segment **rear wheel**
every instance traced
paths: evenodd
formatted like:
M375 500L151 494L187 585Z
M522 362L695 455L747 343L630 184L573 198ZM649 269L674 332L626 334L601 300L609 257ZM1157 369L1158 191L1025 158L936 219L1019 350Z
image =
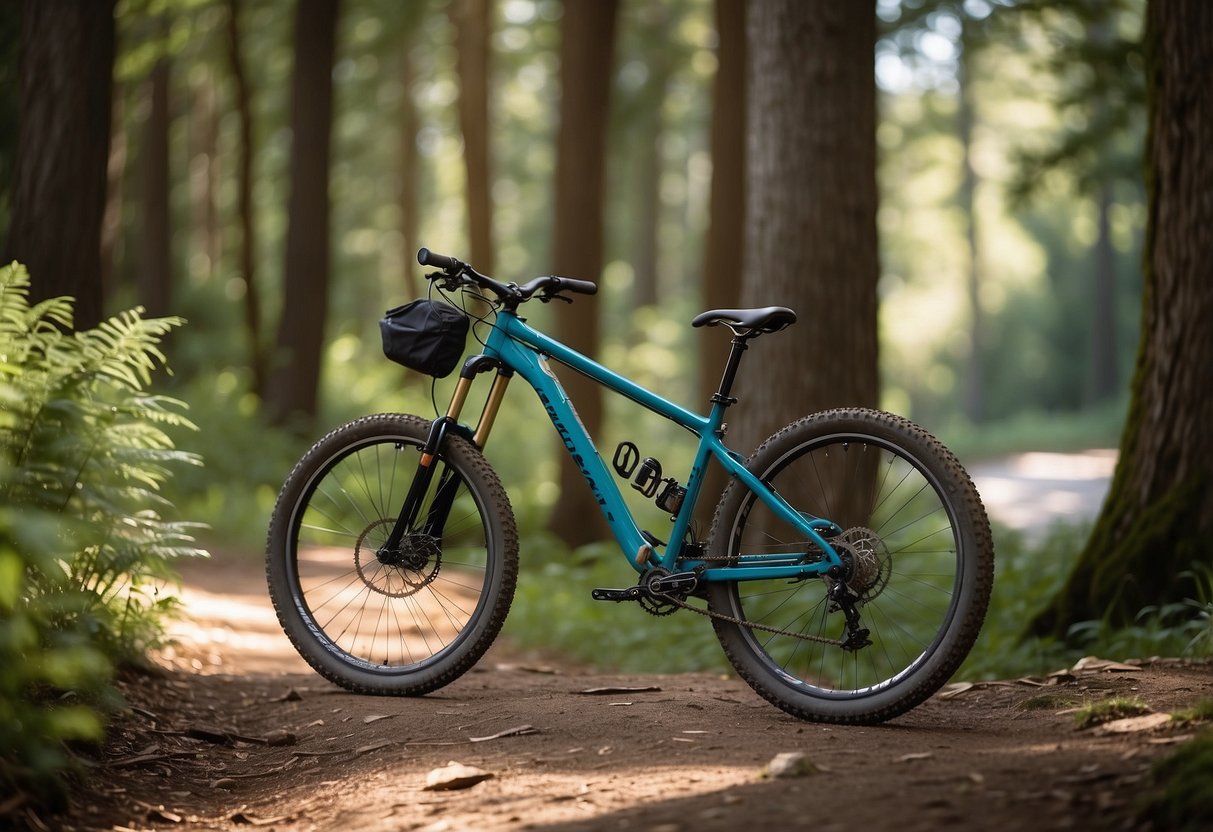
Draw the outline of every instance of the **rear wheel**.
M267 549L267 577L270 594L284 630L300 654L325 678L357 692L408 695L427 693L454 680L480 658L499 632L512 600L518 568L518 537L509 501L494 471L476 448L460 437L448 436L433 465L435 473L412 526L394 550L384 548L416 472L430 423L414 416L383 414L356 420L329 433L307 452L285 482L272 518ZM442 521L434 524L436 496L444 488L448 499Z
M770 702L801 718L837 723L872 723L891 718L919 704L942 686L961 664L977 637L988 603L993 574L993 550L987 518L975 488L956 458L927 432L898 416L860 409L826 411L795 422L765 441L745 465L801 513L834 521L843 531L829 540L845 563L844 580L872 644L847 650L838 644L846 631L844 610L827 596L835 579L727 581L708 584L708 599L717 635L730 661L746 681ZM713 557L797 552L811 563L823 554L775 515L736 479L726 489L717 508L706 551Z

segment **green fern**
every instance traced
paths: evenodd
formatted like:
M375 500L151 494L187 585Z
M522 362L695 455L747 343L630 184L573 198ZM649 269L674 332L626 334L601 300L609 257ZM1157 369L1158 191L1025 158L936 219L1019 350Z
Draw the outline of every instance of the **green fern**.
M137 660L161 637L161 621L176 601L161 589L174 578L172 564L178 558L202 554L194 543L197 525L169 519L173 508L162 492L178 467L201 464L198 456L176 449L166 429L192 428L180 401L148 392L154 373L167 367L160 340L183 321L177 318L145 319L140 308L123 313L88 331L72 332L72 300L64 298L28 303L29 277L22 265L0 266L0 660L7 672L0 675L0 791L53 789L69 759L61 746L46 740L96 739L103 723L96 706L114 695L108 683L111 664ZM79 704L67 709L48 693L72 689Z

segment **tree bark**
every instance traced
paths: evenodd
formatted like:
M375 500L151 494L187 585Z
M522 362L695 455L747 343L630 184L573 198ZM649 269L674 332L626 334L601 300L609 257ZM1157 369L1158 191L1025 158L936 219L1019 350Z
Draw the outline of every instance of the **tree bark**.
M470 260L476 269L487 274L493 274L493 264L490 151L488 138L489 126L489 105L488 101L491 13L490 0L457 0L452 6L452 15L455 19L457 46L457 66L460 83L458 105L460 122L464 145Z
M122 250L123 184L126 173L128 150L125 123L125 96L122 83L115 83L112 90L112 110L110 134L110 148L108 156L106 194L101 229L100 256L100 278L102 297L110 296L119 284L114 266L121 260Z
M1148 211L1141 337L1118 464L1109 492L1089 540L1064 588L1030 624L1029 633L1064 637L1072 624L1096 618L1127 625L1143 606L1182 600L1193 588L1184 571L1213 564L1213 400L1209 369L1213 364L1213 282L1208 279L1208 264L1213 261L1213 92L1208 73L1213 63L1213 6L1199 0L1151 0L1146 11L1147 91L1150 115L1147 148Z
M745 306L785 305L797 311L799 321L789 330L753 341L739 376L739 406L729 444L747 449L793 419L824 408L845 405L876 406L878 398L877 346L876 99L873 58L876 34L875 7L869 3L840 3L829 0L751 0L748 13L749 61L745 274L741 298Z
M12 192L12 219L3 260L20 260L30 269L32 301L66 295L75 297L75 326L83 330L100 322L103 312L101 273L101 225L105 203L111 119L112 72L115 47L114 0L28 0L23 4L20 61L20 113Z
M418 178L419 174L417 137L421 124L413 89L417 77L412 41L414 29L410 27L405 34L405 42L401 49L399 70L402 89L400 120L399 155L399 180L398 199L400 210L400 229L402 240L403 267L406 283L418 298L424 294L424 279L418 275L416 264L416 256L421 245L419 241Z
M1090 400L1096 404L1109 400L1121 390L1118 365L1116 295L1116 256L1112 241L1110 215L1112 200L1111 183L1105 180L1098 183L1096 197L1097 223L1097 237L1094 249L1094 263L1091 294L1091 319Z
M652 18L644 29L645 54L648 76L641 97L636 133L635 162L635 202L632 263L633 275L632 309L657 305L659 297L660 226L662 215L661 180L665 165L662 146L665 129L664 107L671 73L668 57L669 10L658 4L650 10Z
M192 93L189 136L189 188L191 212L191 247L194 252L200 252L206 259L204 279L210 281L218 270L222 247L216 195L218 176L218 114L216 108L216 91L212 73L208 71L196 85Z
M268 372L263 339L263 327L259 284L256 275L256 237L254 228L252 107L251 94L243 58L239 20L240 0L228 0L228 59L234 85L235 107L238 124L237 161L237 209L240 232L240 245L238 259L240 274L245 284L244 307L245 332L248 343L248 359L252 377L253 391L258 397L265 398Z
M717 68L713 92L710 138L712 174L709 196L709 215L703 267L702 309L733 308L739 304L744 258L745 213L746 61L746 0L716 0ZM730 334L717 328L697 329L699 361L698 386L699 406L706 409L710 398L718 389L730 349ZM708 469L700 504L704 524L710 524L716 498L723 492L726 482L723 470L713 463Z
M604 170L617 0L575 1L564 3L560 73L561 93L555 185L553 271L558 274L595 281L599 280L604 258ZM598 506L578 469L566 453L560 451L559 495L550 523L551 530L571 547L608 537ZM591 356L597 352L599 338L598 305L592 298L578 297L573 304L556 309L558 338L574 348ZM602 421L602 396L599 387L584 377L571 371L561 373L561 379L590 435L598 435Z
M139 251L138 297L149 315L160 317L168 314L170 304L172 261L171 255L170 178L170 159L169 134L171 121L170 104L171 65L168 56L162 56L156 63L145 83L150 106L144 128L140 159L142 201Z
M330 255L328 190L332 112L332 73L339 0L299 0L296 9L294 44L295 64L292 88L292 143L284 281L284 298L266 404L271 423L283 424L292 419L313 420L317 410L322 355L327 314Z
M969 421L977 425L985 419L985 397L984 356L985 352L984 317L981 297L982 281L982 264L976 204L976 195L978 180L972 157L973 142L972 136L975 119L973 102L971 37L966 36L966 15L959 16L961 21L960 51L957 74L958 88L958 103L956 119L957 134L962 148L962 168L961 183L958 196L964 220L969 262L967 277L967 291L969 311L969 354L965 365L964 388L964 411Z

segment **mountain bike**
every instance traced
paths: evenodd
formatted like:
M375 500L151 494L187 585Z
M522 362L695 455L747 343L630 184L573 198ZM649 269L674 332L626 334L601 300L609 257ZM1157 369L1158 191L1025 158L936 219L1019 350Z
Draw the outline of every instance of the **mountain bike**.
M511 381L518 376L533 389L598 504L619 550L638 576L635 585L592 590L593 599L633 603L658 616L682 611L708 618L731 665L756 692L791 715L820 722L873 724L902 714L935 693L959 667L978 636L992 588L993 552L989 524L977 491L956 457L924 429L896 415L860 408L833 409L800 418L775 433L744 459L724 444L726 411L738 402L731 392L748 343L793 325L797 315L785 307L707 310L693 319L692 327L719 326L732 331L731 351L707 415L698 415L625 378L533 327L519 313L524 304L596 294L593 282L549 275L521 284L499 282L455 258L420 249L418 259L442 300L420 300L394 310L383 320L385 352L400 362L436 376L450 372L461 357L470 314L484 349L464 361L446 414L431 419L393 413L365 416L331 431L308 450L285 481L272 516L267 544L267 579L280 622L299 653L321 676L349 690L369 694L422 695L458 679L484 654L506 620L519 569L519 536L508 495L482 452ZM607 466L550 366L553 360L683 428L698 439L693 464L684 479L664 475L658 459L641 456L635 442L620 442ZM696 539L692 520L709 464L720 465L728 477L705 539ZM615 476L671 517L668 541L638 526ZM470 390L481 375L493 376L476 423L460 421Z

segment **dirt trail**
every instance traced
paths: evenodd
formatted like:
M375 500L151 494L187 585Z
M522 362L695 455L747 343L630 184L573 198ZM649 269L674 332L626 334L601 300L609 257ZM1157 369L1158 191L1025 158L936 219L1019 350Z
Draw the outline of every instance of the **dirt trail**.
M868 728L825 727L793 720L758 698L740 680L712 675L628 676L537 664L497 646L475 670L437 694L414 700L353 696L322 681L297 658L279 631L256 564L221 556L188 569L185 605L191 617L174 628L181 645L163 655L165 673L124 683L133 710L121 718L88 794L54 824L63 829L493 830L638 829L659 832L781 828L934 830L978 821L982 830L1125 829L1153 762L1193 730L1169 725L1142 731L1075 730L1071 708L1112 694L1138 696L1158 712L1170 712L1213 694L1210 666L1150 661L1137 669L1088 669L1049 679L953 688L886 726ZM453 760L493 775L469 789L426 791L427 774ZM802 752L816 771L790 778L764 777L765 764L781 752Z

